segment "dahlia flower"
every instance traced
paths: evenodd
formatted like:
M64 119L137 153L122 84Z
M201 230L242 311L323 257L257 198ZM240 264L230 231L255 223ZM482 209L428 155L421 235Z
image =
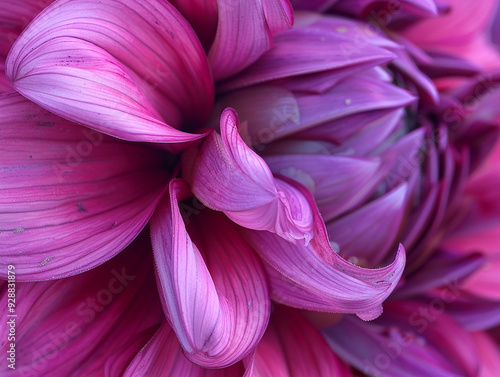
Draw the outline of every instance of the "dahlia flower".
M0 147L1 153L0 260L4 318L0 347L8 357L1 370L18 376L448 376L493 376L499 369L500 355L493 328L500 324L498 280L490 268L498 264L497 239L481 243L479 237L499 232L495 190L485 185L496 181L496 152L486 159L498 136L498 53L489 32L497 4L489 0L480 11L463 1L310 1L264 0L259 2L150 0L9 1L0 12L0 30L5 37L0 44ZM473 10L478 16L459 33L455 30Z

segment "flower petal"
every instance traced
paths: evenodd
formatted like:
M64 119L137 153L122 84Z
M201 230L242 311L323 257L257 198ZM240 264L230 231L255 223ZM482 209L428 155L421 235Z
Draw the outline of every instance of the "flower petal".
M312 326L298 311L278 305L273 312L270 323L263 338L256 349L253 365L253 377L265 377L269 376L278 377L307 377L311 376L318 377L351 377L350 368L338 358L331 350L317 329Z
M155 335L133 360L122 377L156 377L171 376L194 377L241 377L243 374L243 364L239 363L228 368L215 370L203 368L194 364L184 356L182 349L176 336L168 324L164 322Z
M352 316L344 316L338 324L323 332L329 344L338 355L364 373L369 375L389 377L412 377L416 376L437 377L459 377L463 376L472 377L477 376L478 368L478 362L475 347L470 335L454 322L452 318L440 312L436 315L432 314L432 321L422 316L422 312L430 308L411 302L397 302L384 305L384 315L373 322L362 322Z
M272 291L273 299L286 305L309 310L348 313L355 313L363 319L370 320L377 317L382 311L381 303L391 292L395 287L403 271L405 260L405 252L401 245L393 263L385 268L377 269L366 269L350 264L333 251L328 239L324 224L316 208L314 207L315 221L314 237L307 246L301 243L291 244L283 239L269 232L249 230L242 228L241 232L266 263ZM306 189L302 187L302 191L313 207L314 200Z
M0 231L2 277L6 275L6 264L16 264L19 278L25 280L43 280L73 275L90 269L108 260L128 245L146 224L163 192L168 178L162 167L162 158L159 153L142 146L120 141L69 122L52 114L32 103L16 93L0 96L0 107L2 115L0 129L1 171L0 196Z
M0 369L2 375L23 376L33 375L40 376L70 377L79 376L100 377L104 375L121 376L129 363L155 332L162 319L161 305L157 296L153 274L153 262L147 232L143 234L115 258L95 269L82 274L64 279L52 281L16 284L16 292L17 296L15 321L16 325L15 370L8 369L5 362ZM5 355L10 343L2 340L1 352ZM2 333L6 334L7 319L1 325ZM7 304L3 309L2 317L7 318ZM7 290L1 300L6 302Z
M388 62L396 56L387 50L367 43L363 48L352 49L352 39L345 36L343 32L339 32L333 29L310 27L298 27L283 32L275 38L275 45L251 66L236 77L217 87L218 91L225 91L237 89L254 84L295 76L331 70L339 71L339 76L342 77L342 71L351 72L364 69Z
M165 1L126 2L119 0L62 0L46 8L15 43L7 59L6 73L16 90L39 105L64 118L87 125L102 132L127 140L161 142L181 142L199 139L201 135L190 135L172 128L191 122L204 122L208 116L213 102L213 87L206 58L193 30L172 5Z
M189 359L199 365L207 367L224 367L232 364L246 356L257 344L264 332L270 312L270 303L265 275L261 265L251 248L234 230L234 225L221 214L207 210L190 219L187 231L180 213L178 202L189 190L184 181L173 180L170 185L170 199L164 198L151 221L152 242L157 266L157 275L165 313Z
M257 2L250 1L238 2L231 0L218 0L218 22L216 36L208 55L209 60L215 80L218 81L229 77L239 72L253 63L272 46L272 35L291 27L293 20L291 7L287 0L265 0Z
M356 158L325 155L284 154L264 156L265 160L274 174L279 174L291 178L309 188L314 197L315 201L324 220L327 221L361 204L371 194L382 178L380 158Z
M312 222L312 214L308 203L299 192L286 183L274 178L264 160L248 147L238 134L237 116L233 109L226 109L221 116L221 135L214 132L209 136L196 157L194 164L184 176L190 181L193 193L206 205L212 209L223 212L236 223L247 228L271 231L290 241L301 239L309 240L311 236Z
M409 197L408 192L408 185L404 183L392 191L346 215L327 224L327 230L331 240L339 245L340 255L351 262L359 261L362 265L373 267L381 263L390 251L391 246L395 244L402 224L407 207Z

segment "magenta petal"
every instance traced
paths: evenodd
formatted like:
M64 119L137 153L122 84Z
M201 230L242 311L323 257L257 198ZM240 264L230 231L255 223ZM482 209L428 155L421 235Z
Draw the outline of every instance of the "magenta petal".
M243 366L241 362L228 368L212 370L195 365L184 356L183 351L175 334L168 324L164 322L153 337L134 359L124 373L123 377L160 377L171 376L194 377L241 377L243 374Z
M348 377L352 376L349 367L333 353L317 329L313 326L297 311L278 305L273 312L270 323L263 338L257 348L254 356L252 377L285 377L289 376L298 377Z
M118 256L95 269L73 277L52 281L16 284L16 315L15 319L16 325L16 371L7 369L7 362L0 368L0 374L16 376L43 376L60 377L77 376L100 377L104 375L113 376L121 376L129 363L154 333L162 319L162 311L155 286L151 248L147 234L143 234ZM7 341L7 305L5 305L0 329ZM3 354L7 354L9 343L2 340L0 349ZM1 300L7 302L7 289Z
M191 121L205 121L211 109L213 98L213 87L207 62L203 50L190 26L169 2L124 2L116 0L63 0L46 8L15 43L7 59L6 73L16 90L36 103L60 116L122 139L137 141L168 142L180 142L198 139L201 135L190 135L172 128Z
M168 178L163 170L160 153L139 145L123 142L69 122L52 114L32 103L16 93L0 96L0 107L2 115L0 130L1 170L0 197L0 235L2 276L6 277L6 264L15 264L19 278L25 280L42 280L62 277L79 273L101 264L125 248L146 224L163 192Z
M238 133L238 121L236 113L231 109L226 109L221 116L221 135L214 132L207 138L195 160L194 166L189 168L188 179L191 184L193 193L206 205L210 208L218 211L222 211L237 224L252 229L271 231L290 241L301 239L309 240L311 236L312 222L312 213L309 205L300 192L286 183L274 178L265 161L245 144Z
M272 46L272 35L288 28L293 24L293 17L291 7L287 0L264 0L260 2L247 1L243 2L236 2L232 0L218 0L218 23L216 36L208 56L213 75L216 81L227 78L239 72L253 63Z
M382 303L394 289L404 269L405 257L405 251L401 245L393 263L386 267L379 269L365 269L351 264L334 252L329 242L324 224L316 208L314 208L315 220L314 236L307 246L299 242L292 244L269 232L244 229L240 230L249 242L267 264L271 287L274 300L290 306L309 310L348 313L354 313L366 320L370 320L380 315L382 311ZM314 202L310 194L303 189L304 194L313 206Z
M234 225L221 214L207 210L191 219L188 234L181 215L178 202L189 191L186 182L179 180L173 180L170 185L170 199L164 198L151 221L152 242L157 266L157 278L160 288L164 311L189 359L199 365L207 367L221 367L228 366L245 357L257 344L264 332L270 312L270 302L265 274L260 262L250 247L234 230Z

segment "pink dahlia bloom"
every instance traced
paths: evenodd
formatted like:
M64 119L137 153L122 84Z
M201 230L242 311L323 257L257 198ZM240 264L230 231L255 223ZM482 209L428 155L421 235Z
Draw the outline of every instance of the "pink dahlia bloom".
M458 244L498 225L495 208L483 213L484 202L494 202L494 194L479 184L489 172L470 178L494 144L498 134L497 75L483 56L498 56L493 46L475 43L488 37L493 5L464 33L451 40L450 32L469 10L461 2L437 3L430 0L406 0L397 5L380 1L300 1L266 0L260 2L133 0L58 0L52 3L12 2L0 12L0 30L8 34L1 47L0 139L1 158L0 261L3 297L11 298L13 270L18 304L4 307L4 314L16 313L15 344L1 338L0 348L14 360L2 368L18 375L91 376L349 376L362 373L371 376L486 376L498 366L499 355L489 329L500 323L498 296L485 289L489 264L498 254L477 242L475 250ZM434 22L444 30L438 34L420 32ZM485 55L459 54L465 44ZM322 332L315 326L337 322ZM6 334L12 326L6 321L1 326Z

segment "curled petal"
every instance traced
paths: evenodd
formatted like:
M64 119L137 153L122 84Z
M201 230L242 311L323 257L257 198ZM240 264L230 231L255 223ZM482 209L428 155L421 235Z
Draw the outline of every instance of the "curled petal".
M224 367L232 364L246 356L257 344L264 332L270 312L270 302L266 280L263 269L258 259L250 247L234 230L234 225L221 214L206 210L191 219L188 233L181 216L179 200L186 195L188 189L185 181L173 180L170 185L170 198L165 198L160 204L151 221L152 242L157 266L157 276L165 313L189 359L199 365L207 367Z
M242 226L252 229L271 231L290 241L301 239L308 241L311 237L312 221L312 213L309 205L301 193L287 183L273 177L271 172L265 161L245 144L238 133L237 122L237 116L234 110L226 109L221 116L221 135L214 132L210 135L195 158L194 165L188 169L187 178L191 184L193 193L208 207L215 210L222 211L235 222Z
M370 320L380 315L382 311L382 303L390 294L398 282L404 269L405 257L404 249L401 245L393 263L386 267L379 269L365 269L351 264L334 252L327 237L325 226L315 206L311 196L303 187L302 191L314 207L314 236L307 246L301 243L291 244L283 239L271 233L263 231L256 231L242 228L241 232L266 263L272 291L273 299L289 306L310 310L331 312L354 313L366 320Z
M101 264L118 253L132 241L149 219L165 188L168 177L162 168L162 158L159 153L142 146L117 140L67 121L48 112L16 93L0 96L0 107L2 115L0 129L0 149L2 156L0 163L0 235L2 276L5 277L6 265L11 264L17 265L18 277L24 280L41 280L64 277L82 272Z
M206 58L193 30L172 5L165 1L126 2L119 0L62 0L46 8L15 43L7 59L6 74L15 89L28 98L54 113L70 120L87 125L97 130L127 140L171 143L195 140L202 136L186 134L173 128L189 122L203 122L209 114L213 100L213 87Z

